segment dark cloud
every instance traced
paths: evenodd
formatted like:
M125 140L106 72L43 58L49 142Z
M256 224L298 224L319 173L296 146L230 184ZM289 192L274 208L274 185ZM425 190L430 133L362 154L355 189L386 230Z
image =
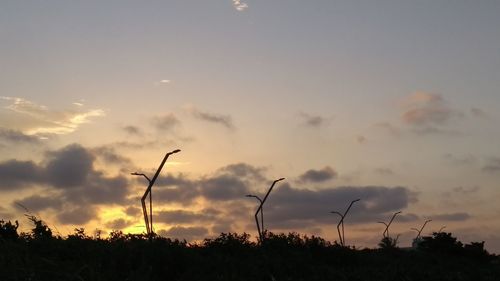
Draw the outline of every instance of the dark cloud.
M266 179L265 178L264 173L266 169L264 168L260 168L244 163L237 163L235 164L231 164L224 167L220 169L219 170L220 173L225 173L233 175L239 178L244 178L250 180L262 181Z
M200 196L200 194L197 182L187 178L184 174L180 173L176 176L171 174L164 176L159 177L157 181L158 185L154 192L155 199L161 202L172 203L172 202L179 203L185 205L190 204L196 197Z
M486 165L484 165L482 169L484 172L491 173L499 173L500 171L500 157L491 157L488 161Z
M154 220L155 221L161 222L169 224L175 224L177 225L182 224L205 223L209 223L214 220L215 216L213 212L209 212L207 213L203 211L199 212L195 212L183 210L173 210L171 211L164 211L156 212Z
M464 136L465 134L459 131L450 129L444 129L432 126L427 126L425 127L416 127L411 130L414 133L418 135L436 135L455 136Z
M234 130L235 128L234 123L233 125L232 117L229 115L225 115L206 112L200 110L196 108L191 108L190 111L193 116L198 119L201 120L212 123L221 125L225 127L230 130Z
M7 190L28 185L32 186L39 185L45 186L55 191L55 198L66 203L70 203L74 206L87 206L95 204L122 204L126 202L129 189L129 185L126 179L120 176L112 177L105 176L102 172L94 169L94 165L95 157L90 150L76 144L72 144L55 151L48 152L45 158L39 165L32 162L24 162L13 160L0 163L0 175L2 179L1 185L3 190ZM38 200L42 206L41 198L33 197L30 202L36 204ZM67 217L62 216L63 220Z
M470 113L475 117L488 120L491 118L489 114L483 110L479 108L472 107L470 110Z
M332 118L328 118L318 115L314 115L302 112L298 114L300 115L299 116L302 120L302 124L309 127L321 127L329 124Z
M139 127L130 125L128 126L124 126L122 129L127 133L130 135L138 136L142 135L142 131Z
M130 158L124 156L117 153L115 149L113 147L107 146L101 146L93 149L92 150L93 156L94 154L97 158L101 159L108 164L113 164L125 166L132 166L132 162Z
M174 128L180 124L180 122L178 118L172 113L168 113L161 116L157 116L152 119L152 122L155 127L159 130L170 130Z
M441 214L429 215L428 217L436 221L463 221L467 220L471 218L471 215L467 213L463 212L458 212L460 213Z
M303 174L299 176L299 181L304 183L308 182L315 183L325 182L333 179L337 177L339 175L338 174L335 170L328 166L327 166L322 169L318 170L311 169L307 171Z
M242 198L244 195L249 193L249 189L246 183L238 178L234 176L228 175L221 175L201 180L200 185L200 191L203 196L208 199L216 201L221 200L230 200L238 198Z
M0 191L4 191L15 190L29 186L33 184L40 183L44 183L44 171L38 165L31 161L8 160L0 163Z
M106 223L105 226L111 229L116 230L120 230L125 228L133 224L133 221L122 219L124 218L120 218Z
M377 123L373 125L374 127L384 131L394 137L400 137L402 133L401 134L401 129L396 127L390 123L386 122L380 122L382 123Z
M77 144L71 144L59 150L50 152L48 154L48 160L45 168L45 172L48 178L47 179L50 183L56 187L65 189L80 186L87 182L87 178L93 169L93 162L95 158L88 150Z
M62 207L63 203L59 197L55 196L47 196L34 195L27 197L20 200L15 200L13 205L18 206L22 206L27 209L31 212L36 212L48 209L50 208L58 210Z
M40 144L41 142L39 138L35 136L29 135L27 135L19 131L10 129L2 128L0 126L0 139L12 144L17 144L21 143L30 144Z
M237 163L228 165L219 169L213 174L196 179L189 179L186 175L181 173L176 175L169 174L159 177L157 181L157 186L154 192L155 200L170 203L179 203L185 205L190 204L196 197L205 197L206 199L218 201L225 201L237 198L241 198L250 191L250 184L265 182L264 168L255 167L245 163Z
M204 227L189 227L175 226L167 230L161 230L157 233L162 236L171 238L184 239L188 241L204 239L208 233L208 229Z
M394 171L392 169L388 168L375 168L374 171L375 173L386 176L394 175Z
M225 220L220 220L215 224L213 225L211 229L213 234L227 233L234 232L233 229L233 225L231 221Z
M453 192L458 194L465 195L473 194L479 191L480 189L480 187L479 186L467 187L459 186L461 187L456 187L452 189Z
M141 209L136 207L131 206L127 207L124 211L126 215L127 214L129 216L134 217L140 215L142 213Z
M451 153L447 153L443 155L444 160L450 164L460 166L469 165L473 164L477 161L476 157L470 154L460 156Z
M317 190L303 189L296 189L287 184L279 185L268 200L266 214L270 223L276 223L280 222L284 224L288 221L298 223L320 223L331 222L333 218L329 211L339 211L343 212L350 202L355 199L362 199L351 208L349 221L356 222L366 222L377 221L390 216L393 212L405 209L411 203L416 201L415 194L404 187L389 187L377 186L355 187L341 187Z
M79 225L83 225L98 217L95 209L94 208L82 207L77 207L77 208L59 213L57 216L58 221L63 224Z
M356 137L356 141L360 144L362 144L366 142L367 140L365 136L359 135Z

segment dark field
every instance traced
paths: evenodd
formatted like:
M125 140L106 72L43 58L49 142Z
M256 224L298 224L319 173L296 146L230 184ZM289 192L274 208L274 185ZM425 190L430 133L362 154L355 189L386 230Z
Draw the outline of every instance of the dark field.
M247 234L222 234L214 239L207 239L198 245L156 236L150 240L144 235L127 235L120 232L112 232L107 238L88 237L82 229L76 229L75 233L64 238L53 236L50 229L39 220L31 233L17 233L15 224L2 221L0 231L0 280L216 280L500 280L499 258L484 251L482 242L463 245L448 233L436 233L431 237L425 237L416 250L403 250L386 243L378 249L354 249L332 244L318 237L302 236L294 233L286 234L267 233L265 241L260 245L250 241Z

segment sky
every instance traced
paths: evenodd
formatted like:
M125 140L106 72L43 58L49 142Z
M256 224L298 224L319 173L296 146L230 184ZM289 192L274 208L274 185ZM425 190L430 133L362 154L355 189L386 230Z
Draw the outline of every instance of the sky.
M500 100L500 1L395 1L270 0L46 1L3 1L0 16L0 219L20 221L23 232L30 228L24 213L36 214L63 236L82 226L89 232L120 230L133 233L145 232L139 201L148 184L143 178L131 176L131 171L153 175L166 152L181 148L181 152L171 156L153 189L155 231L162 235L196 241L225 232L246 232L257 237L253 217L258 202L245 197L246 193L263 196L274 179L287 178L276 185L265 206L266 229L275 232L297 232L337 240L336 226L338 219L331 211L344 211L352 200L358 199L346 220L346 243L360 247L376 247L384 228L378 221L388 221L394 212L401 211L391 228L391 233L400 234L400 246L408 246L425 220L432 219L424 231L426 235L443 227L464 242L486 241L486 249L500 254L500 208L494 198L500 198L500 132L498 128Z

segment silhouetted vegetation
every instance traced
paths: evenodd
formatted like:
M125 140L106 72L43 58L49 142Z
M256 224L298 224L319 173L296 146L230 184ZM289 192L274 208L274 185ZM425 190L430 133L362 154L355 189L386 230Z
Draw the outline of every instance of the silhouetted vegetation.
M297 233L281 234L264 232L262 243L253 242L249 234L223 233L217 237L193 244L182 241L156 236L149 240L149 236L144 234L125 234L120 231L113 231L104 239L97 233L89 236L81 227L66 237L55 236L44 222L31 215L33 226L30 233L17 233L19 223L0 220L0 280L182 280L500 280L500 267L498 257L484 250L484 241L464 245L449 233L440 232L428 237L422 237L415 249L399 249L395 240L389 237L383 238L379 249L356 249L352 247L344 247L335 242L331 243L319 237L301 235Z

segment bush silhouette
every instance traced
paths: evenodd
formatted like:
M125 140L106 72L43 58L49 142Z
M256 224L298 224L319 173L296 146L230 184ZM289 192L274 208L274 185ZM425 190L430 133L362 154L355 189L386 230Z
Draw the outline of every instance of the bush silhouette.
M12 224L11 221L5 222L4 220L0 220L0 239L7 240L15 240L19 238L19 236L17 232L19 225L18 221L15 221L15 224Z
M393 238L388 236L382 238L378 245L381 249L385 250L396 249L397 247L398 239Z
M49 239L53 237L52 234L52 230L47 226L45 222L33 215L27 215L28 219L34 224L34 228L31 231L31 238L34 239L38 240L45 239Z
M424 251L431 252L450 254L460 254L463 249L463 244L455 237L453 237L451 233L441 232L435 232L429 237L423 237L421 242L418 244L418 248Z
M34 227L29 235L17 235L18 223L0 221L0 280L84 280L95 281L108 280L112 281L131 280L239 280L243 281L260 280L381 280L499 280L500 270L497 263L499 258L484 251L484 242L474 242L464 246L449 234L439 234L423 239L423 251L381 251L377 249L356 249L333 244L320 237L303 235L294 232L286 234L266 232L262 243L255 243L248 234L227 233L192 244L155 235L151 240L147 234L125 234L121 231L112 231L107 238L93 237L86 234L84 228L76 228L72 234L65 237L53 237L50 228L40 219L32 217ZM391 249L396 246L395 240L389 239L385 242ZM458 254L444 257L441 253L454 252Z

